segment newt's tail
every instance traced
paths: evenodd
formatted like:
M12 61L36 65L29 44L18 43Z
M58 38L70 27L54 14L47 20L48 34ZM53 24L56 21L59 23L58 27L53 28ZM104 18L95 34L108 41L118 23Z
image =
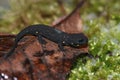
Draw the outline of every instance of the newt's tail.
M16 47L16 45L14 45L10 51L10 52L4 55L3 58L6 59L12 55L13 54Z
M15 43L13 47L10 51L9 53L5 54L4 59L6 59L12 55L14 51L17 46L19 41L26 35L32 35L36 36L39 35L35 32L36 30L34 26L36 25L31 25L33 26L30 26L24 29L19 33L17 35L15 39ZM41 25L37 26L35 27L39 27ZM38 29L39 28L37 28L37 29Z
M24 30L22 31L16 36L14 45L13 46L11 50L10 49L10 53L9 51L8 53L4 55L4 59L6 59L12 55L13 53L14 55L14 51L18 44L18 42L27 34Z

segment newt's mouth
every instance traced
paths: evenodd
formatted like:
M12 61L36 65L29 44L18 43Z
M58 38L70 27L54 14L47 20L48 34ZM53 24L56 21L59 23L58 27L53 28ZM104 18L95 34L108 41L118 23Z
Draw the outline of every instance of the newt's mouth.
M84 48L88 47L88 44L83 44L78 47L80 48Z
M88 44L72 44L73 47L78 48L83 48L88 46Z

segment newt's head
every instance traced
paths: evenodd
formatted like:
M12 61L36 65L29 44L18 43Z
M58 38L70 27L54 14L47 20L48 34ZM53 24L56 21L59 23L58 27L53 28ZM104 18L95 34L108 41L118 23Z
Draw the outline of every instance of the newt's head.
M87 36L86 36L82 33L78 33L80 34L69 34L69 37L68 44L73 47L79 47L85 45L89 44L88 43L88 39Z

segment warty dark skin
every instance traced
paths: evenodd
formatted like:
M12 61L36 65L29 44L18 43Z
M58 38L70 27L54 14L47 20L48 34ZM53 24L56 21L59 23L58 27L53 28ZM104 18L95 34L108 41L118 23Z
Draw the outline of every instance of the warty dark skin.
M13 48L10 50L11 51L4 56L5 59L11 56L13 53L18 44L18 43L24 36L28 35L32 35L37 37L39 42L42 44L46 44L43 42L45 42L43 38L45 38L56 43L60 49L60 50L64 51L64 46L77 47L79 47L83 45L88 44L88 39L83 33L71 34L66 33L62 31L46 25L40 24L36 24L38 25L33 25L29 26L24 29L19 33L17 35L15 39L15 42Z

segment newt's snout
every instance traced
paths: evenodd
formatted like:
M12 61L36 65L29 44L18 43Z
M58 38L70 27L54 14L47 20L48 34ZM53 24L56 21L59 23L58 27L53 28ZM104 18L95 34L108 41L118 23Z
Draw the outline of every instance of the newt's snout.
M69 39L68 40L71 46L75 47L79 47L84 45L88 45L88 40L87 36L86 36L82 33L78 33L80 34L71 34L69 35Z
M79 44L81 45L88 44L88 38L86 36L86 38L79 40Z
M75 42L74 46L79 47L86 45L88 45L88 38L84 39L80 39L76 44Z

